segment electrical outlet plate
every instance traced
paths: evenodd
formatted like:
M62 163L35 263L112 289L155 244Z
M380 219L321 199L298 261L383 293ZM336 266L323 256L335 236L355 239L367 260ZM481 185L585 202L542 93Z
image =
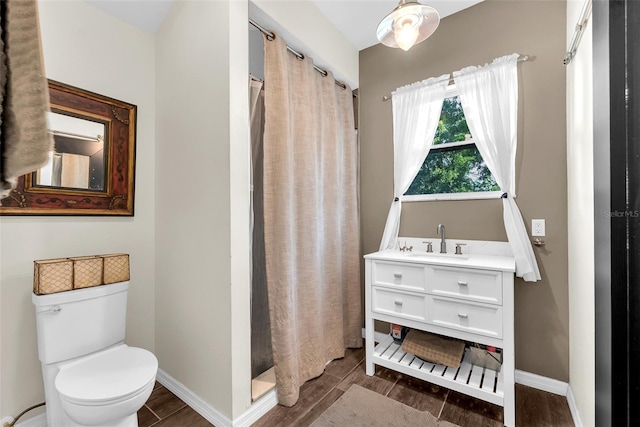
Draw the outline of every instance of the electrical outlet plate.
M544 237L545 235L545 220L543 219L532 219L532 223L531 232L532 236L537 237Z

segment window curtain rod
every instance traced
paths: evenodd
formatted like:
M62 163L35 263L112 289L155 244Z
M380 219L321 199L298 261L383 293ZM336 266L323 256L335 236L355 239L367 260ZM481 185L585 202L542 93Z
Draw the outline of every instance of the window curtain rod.
M567 65L572 61L575 56L583 34L588 22L591 13L592 7L592 0L586 0L584 4L581 12L571 41L566 55L563 61L563 65Z
M251 19L249 19L249 23L261 32L266 36L267 40L271 41L275 38L275 34L272 32L264 28ZM305 59L305 55L293 49L287 45L287 50L296 56L300 60ZM328 74L328 72L314 64L314 69L326 77ZM342 88L342 89L346 89L347 87L345 84L335 79L335 84Z
M528 55L523 55L518 58L517 62L524 62L530 60L534 60L532 59L536 57L531 57ZM385 95L382 97L382 101L385 102L391 99L391 95ZM452 76L449 80L449 85L454 84L454 80Z

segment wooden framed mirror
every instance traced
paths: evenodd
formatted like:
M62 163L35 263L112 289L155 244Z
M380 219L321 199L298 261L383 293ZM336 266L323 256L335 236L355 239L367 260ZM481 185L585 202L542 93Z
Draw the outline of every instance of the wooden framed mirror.
M54 148L49 157L49 162L37 171L19 178L17 186L6 198L1 200L0 215L79 215L134 216L135 147L137 106L61 83L49 79L50 106L51 110L47 120L54 139Z

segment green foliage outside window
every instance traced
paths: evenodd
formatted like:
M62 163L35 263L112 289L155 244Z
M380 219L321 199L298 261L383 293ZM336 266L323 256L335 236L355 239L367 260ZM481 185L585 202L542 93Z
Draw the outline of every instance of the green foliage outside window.
M451 147L444 147L438 148L438 145L455 142L465 141L465 136L470 134L458 96L449 98L445 98L440 119L434 140L434 144L416 177L405 195L411 195L495 191L500 190L474 144Z
M457 97L445 98L443 102L442 110L436 133L434 139L434 145L446 143L465 141L465 135L471 135L465 118L459 98Z

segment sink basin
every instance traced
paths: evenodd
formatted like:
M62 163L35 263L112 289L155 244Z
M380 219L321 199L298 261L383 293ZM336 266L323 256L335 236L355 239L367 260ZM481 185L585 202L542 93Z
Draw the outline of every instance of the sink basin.
M447 253L425 252L419 253L409 253L408 255L409 257L432 258L444 258L453 259L466 260L471 256L468 254L462 254L458 255L451 253Z

